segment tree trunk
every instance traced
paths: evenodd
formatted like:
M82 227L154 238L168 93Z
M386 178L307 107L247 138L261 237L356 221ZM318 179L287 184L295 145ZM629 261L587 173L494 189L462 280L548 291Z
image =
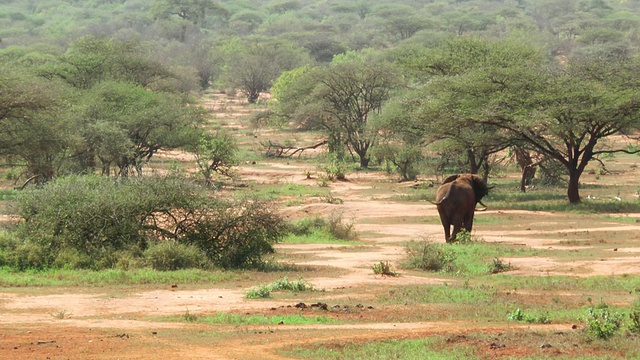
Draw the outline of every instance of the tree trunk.
M567 193L569 202L572 204L576 204L581 202L579 194L579 180L581 173L576 170L569 170L569 178L568 191Z

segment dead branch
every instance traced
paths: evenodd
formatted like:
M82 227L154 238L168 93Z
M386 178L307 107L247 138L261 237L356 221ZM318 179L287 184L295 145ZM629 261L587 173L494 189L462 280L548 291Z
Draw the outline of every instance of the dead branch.
M297 154L299 156L306 150L315 149L328 143L327 139L313 145L308 146L304 147L298 147L287 145L280 144L269 140L266 142L261 142L261 144L265 149L265 155L268 157L292 157Z

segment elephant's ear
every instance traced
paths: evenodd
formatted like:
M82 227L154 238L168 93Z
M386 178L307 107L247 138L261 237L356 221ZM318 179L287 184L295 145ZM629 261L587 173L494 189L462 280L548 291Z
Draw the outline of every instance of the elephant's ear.
M481 199L488 194L489 190L489 188L482 178L480 176L474 175L472 177L472 186L474 190L474 192L476 196L476 202L480 202Z
M443 181L443 184L449 183L454 181L460 177L460 174L456 174L448 177Z

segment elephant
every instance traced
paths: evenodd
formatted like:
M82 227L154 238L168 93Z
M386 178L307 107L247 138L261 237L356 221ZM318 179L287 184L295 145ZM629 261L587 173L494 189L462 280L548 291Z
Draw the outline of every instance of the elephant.
M448 243L455 242L458 233L463 227L466 231L471 232L476 204L480 203L486 210L486 206L480 200L487 195L490 189L485 182L480 176L473 174L456 174L446 178L436 192L436 201L434 203L437 207L444 230L445 236L445 241ZM453 232L449 229L453 224Z

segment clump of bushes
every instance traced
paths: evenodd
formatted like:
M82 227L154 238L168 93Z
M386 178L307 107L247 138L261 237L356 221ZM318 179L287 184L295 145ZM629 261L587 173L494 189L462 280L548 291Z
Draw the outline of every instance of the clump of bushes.
M285 221L273 211L273 207L257 199L226 200L186 179L178 177L148 177L117 179L93 176L73 176L54 180L43 186L22 192L17 199L18 213L22 220L14 231L0 236L0 265L18 269L37 268L83 268L96 269L147 266L162 270L195 267L247 268L261 265L264 255L273 252L273 245L287 233Z

